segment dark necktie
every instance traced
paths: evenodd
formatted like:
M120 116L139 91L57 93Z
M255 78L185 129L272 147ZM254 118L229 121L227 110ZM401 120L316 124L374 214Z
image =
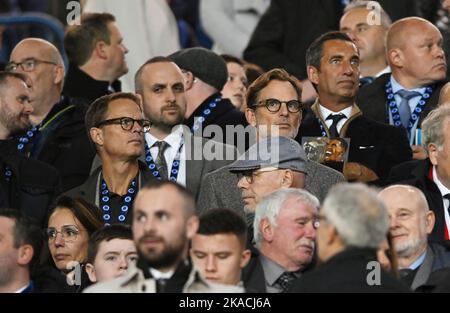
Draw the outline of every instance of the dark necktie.
M346 117L344 114L331 114L325 119L328 120L332 120L332 123L329 129L330 135L330 139L336 138L339 137L339 133L337 130L337 125L340 120Z
M166 290L166 286L169 280L170 279L168 279L161 278L156 280L157 286L157 292L160 293L164 293Z
M406 268L404 269L400 269L399 272L400 278L404 278L411 274L413 271L412 269Z
M153 145L157 147L158 147L158 154L155 163L156 166L160 175L161 179L168 179L168 173L166 160L164 154L164 153L168 146L169 146L167 142L163 141L158 141Z
M291 272L285 272L277 279L276 283L280 286L281 289L281 293L286 293L289 289L296 278L295 274Z
M397 93L402 99L400 104L398 108L399 108L399 112L402 124L405 128L407 128L411 115L411 110L409 104L409 100L415 97L420 95L420 93L415 91L410 91L402 89L402 90L397 91Z

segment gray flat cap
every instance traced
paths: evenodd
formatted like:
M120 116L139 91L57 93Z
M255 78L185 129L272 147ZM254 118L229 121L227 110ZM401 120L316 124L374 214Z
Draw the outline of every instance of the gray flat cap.
M254 170L262 168L271 167L282 169L290 169L294 171L302 172L306 174L306 155L299 143L294 140L287 137L279 136L281 137L269 137L262 140L252 146L232 164L228 167L230 172L234 173L243 171Z

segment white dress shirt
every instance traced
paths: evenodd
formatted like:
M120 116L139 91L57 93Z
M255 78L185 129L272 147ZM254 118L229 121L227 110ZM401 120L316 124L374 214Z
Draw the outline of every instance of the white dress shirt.
M168 169L168 174L169 176L171 171L173 162L180 147L183 131L183 127L177 127L172 133L167 136L164 140L169 145L166 149L164 153ZM180 161L179 172L177 178L177 183L181 185L186 186L186 166L185 145L182 146L180 157ZM158 149L156 146L152 146L159 140L148 132L145 135L145 139L147 144L150 148L150 152L154 160L156 160L158 153Z
M327 117L331 114L343 114L345 117L340 120L337 124L337 130L339 134L341 130L346 121L349 119L352 113L352 106L348 107L343 110L336 112L330 110L321 105L319 105L319 109L328 129L330 129L331 126L333 122L331 119L327 121Z

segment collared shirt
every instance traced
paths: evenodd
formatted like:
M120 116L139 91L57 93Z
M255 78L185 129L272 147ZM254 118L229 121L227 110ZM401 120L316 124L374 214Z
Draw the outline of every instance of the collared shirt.
M412 113L416 107L425 91L426 91L426 87L421 88L409 89L404 88L401 84L397 82L393 76L394 75L391 75L390 80L392 87L392 91L394 95L394 99L399 106L403 98L401 96L397 94L398 91L403 89L420 93L421 94L417 96L410 99L408 103L410 108L410 112ZM417 127L419 119L417 119L413 126L411 130L410 139L410 145L413 145L415 142L415 134ZM390 125L393 125L393 121L391 112L389 110L389 121Z
M444 195L450 194L450 189L445 186L440 180L437 174L437 171L435 166L433 166L433 180L436 185L438 188L442 196L443 205L444 209L445 222L447 230L450 230L450 217L449 210L450 200L443 197L446 196Z
M390 66L388 66L386 67L375 75L374 77L377 78L384 74L391 73L391 69Z
M426 249L419 258L411 264L408 268L412 270L416 270L417 268L421 266L425 259L426 255Z
M259 256L264 273L265 279L265 286L268 293L279 293L282 291L280 287L277 283L278 278L286 271L285 269L275 262L261 254ZM295 276L300 277L300 273L294 273Z
M351 117L352 111L353 106L350 106L341 111L337 112L332 111L319 104L319 109L328 129L331 127L333 121L331 120L327 120L327 117L331 114L341 114L345 115L345 118L343 118L338 122L337 127L337 131L340 133L341 130L346 121Z
M183 128L179 126L173 131L166 138L162 139L170 145L167 148L164 153L168 169L169 174L174 160L180 147L183 133ZM185 145L182 146L180 157L180 161L179 172L177 178L177 183L181 185L186 186L186 164ZM158 153L158 149L156 146L152 146L159 140L149 133L145 133L145 139L147 144L150 148L150 152L154 160L156 160Z
M16 291L13 293L21 293L25 290L30 287L30 283L29 281L26 285L20 288Z
M161 272L153 268L149 268L149 270L153 278L157 280L162 279L169 279L173 276L174 272L174 271L165 272Z

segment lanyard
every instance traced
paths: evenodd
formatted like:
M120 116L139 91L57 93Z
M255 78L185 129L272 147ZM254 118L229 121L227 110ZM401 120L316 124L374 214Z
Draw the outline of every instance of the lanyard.
M419 118L428 100L433 92L433 87L426 87L426 89L411 115L410 119L406 128L409 137L411 137L411 131L414 125ZM385 88L389 110L393 121L394 126L398 127L402 127L402 124L399 112L399 109L393 93L391 82L388 82L385 86Z
M170 172L170 176L169 180L177 183L177 179L179 171L181 154L181 151L184 144L184 139L185 138L181 137L180 147L179 148L172 164L172 167ZM145 151L146 159L145 159L148 167L152 173L153 176L160 180L161 180L161 176L150 152L150 148L148 146L146 142L145 144Z
M127 194L123 197L123 201L118 218L118 223L123 223L125 220L128 212L136 194L137 186L137 175L132 181L128 187ZM103 218L105 225L110 225L111 216L110 209L111 211L110 200L110 192L105 181L102 176L101 182L101 186L100 205L103 212Z
M198 131L202 126L202 125L207 118L211 113L217 106L217 105L222 99L223 98L219 96L209 103L208 106L197 119L194 123L191 129L191 132L194 133Z

